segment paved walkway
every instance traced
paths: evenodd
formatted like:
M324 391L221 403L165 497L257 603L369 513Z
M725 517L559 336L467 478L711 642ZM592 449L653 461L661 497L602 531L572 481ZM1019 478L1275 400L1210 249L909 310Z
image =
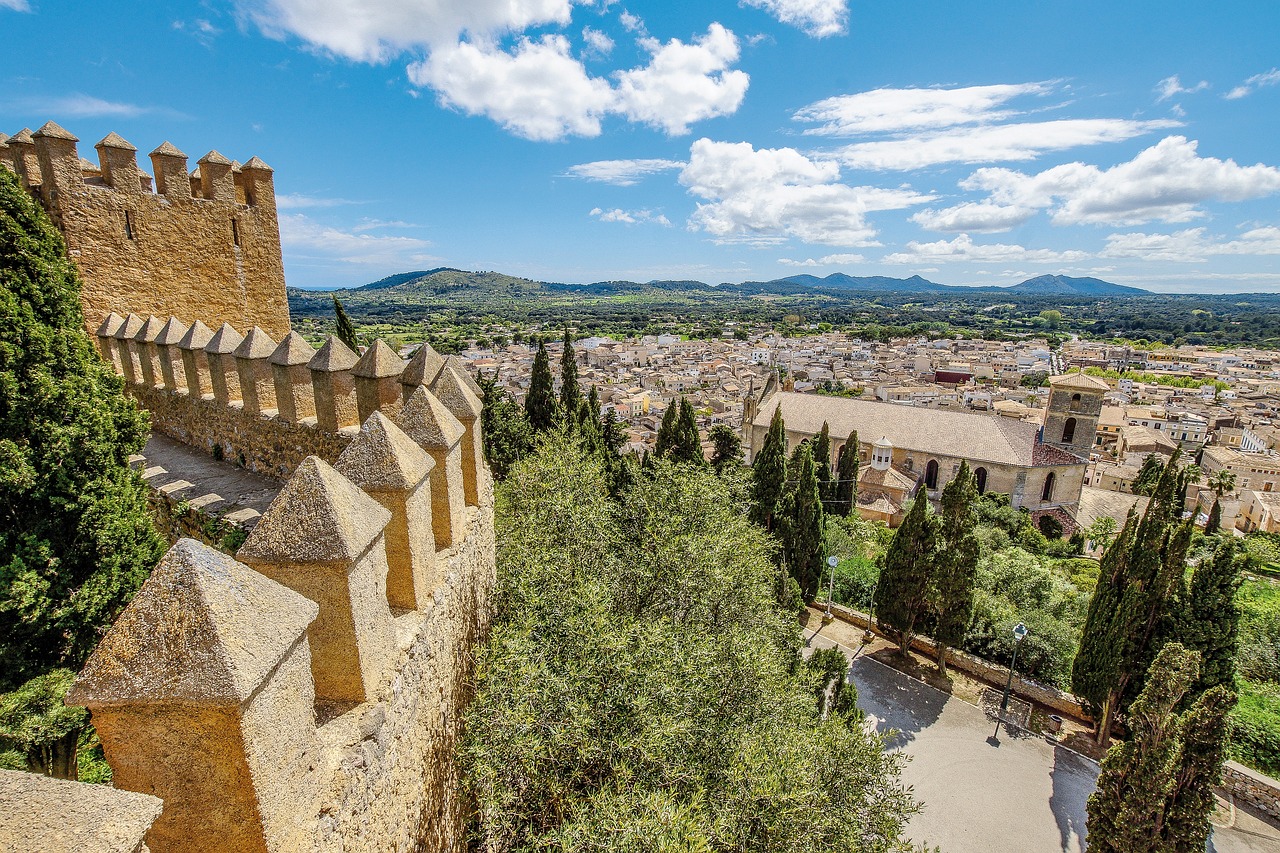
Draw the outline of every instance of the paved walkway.
M153 433L141 453L130 458L130 462L141 469L143 478L151 487L178 500L186 500L192 507L217 514L250 530L283 486L282 482L249 471L213 457L158 433Z
M1096 784L1097 764L1073 751L1036 736L1002 733L997 741L992 738L994 724L975 706L935 689L868 657L856 656L849 677L858 688L858 706L878 719L880 730L897 730L889 747L911 755L902 775L926 808L907 825L913 842L940 846L944 853L1079 853L1085 849L1086 803ZM1209 849L1218 853L1277 853L1280 849L1280 830L1241 810L1224 803ZM840 645L822 633L812 640L813 647ZM851 647L840 646L852 658Z

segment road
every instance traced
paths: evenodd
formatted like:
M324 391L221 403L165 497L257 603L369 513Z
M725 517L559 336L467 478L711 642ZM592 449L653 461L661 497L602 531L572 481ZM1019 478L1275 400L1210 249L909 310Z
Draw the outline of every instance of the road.
M1097 763L1040 736L1000 734L999 741L991 740L994 726L979 708L911 678L869 657L854 658L849 679L857 686L859 707L878 718L880 730L897 730L889 746L911 756L902 775L926 808L908 824L908 834L914 842L940 846L944 853L1083 853L1086 827L1086 803L1096 784ZM1225 803L1208 849L1214 853L1279 853L1280 831L1249 813ZM840 645L820 634L812 640L813 647ZM850 647L840 647L852 658Z

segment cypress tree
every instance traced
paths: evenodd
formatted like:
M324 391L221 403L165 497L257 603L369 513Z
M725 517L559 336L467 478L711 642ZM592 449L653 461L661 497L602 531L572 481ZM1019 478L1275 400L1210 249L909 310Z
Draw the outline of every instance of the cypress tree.
M1193 692L1200 693L1221 685L1232 687L1235 681L1235 660L1238 644L1238 633L1241 610L1235 598L1242 582L1235 540L1226 540L1219 545L1211 559L1203 560L1194 570L1188 586L1182 595L1176 638L1188 648L1201 654L1200 676Z
M354 353L360 354L357 331L346 313L342 304L338 297L334 294L333 301L336 325L335 336Z
M922 491L917 496L902 523L895 531L884 557L884 562L875 591L874 605L877 618L896 632L901 654L906 655L914 637L919 618L926 610L936 548L936 524L929 512L929 501Z
M718 474L723 472L726 467L738 464L741 460L741 440L736 431L727 425L721 423L711 427L709 434L714 446L711 464Z
M553 379L549 364L549 357L544 343L540 340L533 364L530 389L525 401L525 409L534 432L542 432L554 426L558 418L557 403L554 394Z
M753 463L751 498L751 519L772 533L776 528L776 517L779 505L784 493L786 477L786 438L784 421L778 406L774 413L762 447Z
M819 493L819 482L814 461L807 443L802 443L798 449L798 458L789 473L795 480L794 489L787 495L782 530L784 553L789 572L799 585L804 599L813 600L819 586L824 565L823 544L824 515Z
M939 671L946 674L946 649L959 645L972 618L979 544L973 532L976 521L972 507L977 495L976 479L963 460L956 477L944 487L940 498L941 510L939 520L940 546L929 595L931 608L936 618L934 639L937 646Z
M624 424L618 417L614 409L610 408L601 415L601 434L605 445L613 454L618 454L626 443L627 436Z
M1098 722L1098 744L1106 745L1113 719L1142 689L1146 671L1156 650L1155 638L1168 616L1173 593L1182 576L1191 535L1190 522L1174 525L1182 505L1176 489L1179 481L1176 451L1157 480L1151 501L1139 521L1132 509L1119 537L1104 556L1089 607L1079 649L1072 668L1072 690L1093 705Z
M560 401L562 410L571 415L577 412L579 402L582 398L580 389L572 334L566 326L564 333L564 345L561 361L561 380Z
M832 499L831 484L832 477L830 451L830 432L828 423L824 421L819 434L815 439L812 452L819 482L819 491L825 511L830 511Z
M854 430L842 448L837 463L837 480L833 487L834 497L834 511L843 515L851 515L856 508L857 479L860 465L858 432Z
M655 455L665 458L671 454L678 441L678 433L679 405L674 399L668 406L665 412L656 437L655 448Z
M672 455L673 461L701 465L705 465L706 461L702 448L700 435L697 427L695 412L692 405L683 395L680 401L680 408L676 435L677 439L676 446Z
M11 172L0 167L0 660L0 691L7 691L58 667L78 668L151 570L165 549L149 517L144 484L126 460L141 449L148 435L147 417L122 393L123 382L98 355L84 329L78 274L66 255L60 234Z
M1133 494L1148 496L1152 494L1161 475L1163 467L1157 454L1150 454L1143 461L1132 485Z
M1163 849L1178 853L1200 853L1207 848L1211 828L1209 820L1216 807L1213 788L1221 782L1221 771L1226 755L1229 727L1228 716L1238 700L1236 694L1225 685L1218 685L1201 695L1182 717L1182 747L1180 763L1164 813L1160 833L1167 846Z
M1216 495L1208 516L1204 532L1207 535L1213 535L1220 532L1221 524L1221 507L1219 498Z
M515 403L505 391L496 387L496 381L481 376L480 382L482 394L481 429L484 454L495 479L501 481L505 478L512 465L532 451L534 446L534 435L525 410Z

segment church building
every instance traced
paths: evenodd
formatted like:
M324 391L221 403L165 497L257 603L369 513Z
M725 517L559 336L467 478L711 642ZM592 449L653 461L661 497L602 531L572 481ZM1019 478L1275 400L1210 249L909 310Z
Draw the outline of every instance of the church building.
M833 466L851 433L859 434L860 465L857 492L859 514L895 526L901 519L905 503L921 488L935 501L965 461L974 473L979 491L1009 494L1012 505L1034 512L1075 515L1107 384L1092 377L1077 373L1052 377L1044 426L1003 417L959 411L910 407L891 403L774 390L770 382L759 401L748 399L744 421L748 461L761 449L775 410L780 410L786 426L788 453L804 440L814 440L826 422L829 430Z

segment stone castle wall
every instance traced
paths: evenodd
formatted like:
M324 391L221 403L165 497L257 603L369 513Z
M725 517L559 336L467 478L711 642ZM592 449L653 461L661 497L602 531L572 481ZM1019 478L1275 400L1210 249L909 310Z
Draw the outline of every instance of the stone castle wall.
M76 262L84 282L82 301L89 330L95 329L110 312L199 318L216 326L228 322L245 329L259 326L272 335L284 336L290 329L272 170L256 156L241 166L213 150L200 159L198 168L189 174L186 155L166 142L150 154L155 179L138 168L135 147L113 133L97 144L98 166L80 159L74 136L51 121L34 133L25 130L12 137L0 137L0 164L13 170L42 203L64 235L71 258Z

